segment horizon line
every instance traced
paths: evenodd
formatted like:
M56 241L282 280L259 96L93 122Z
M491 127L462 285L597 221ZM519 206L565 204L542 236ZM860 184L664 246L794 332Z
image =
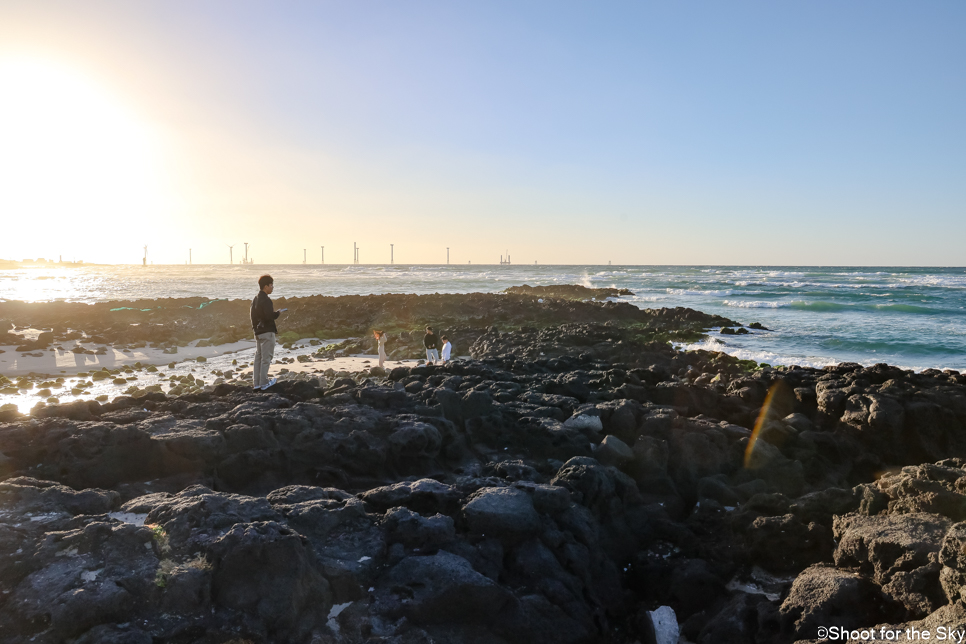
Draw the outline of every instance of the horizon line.
M203 264L167 263L151 264L129 263L62 262L48 261L44 262L0 259L0 267L4 264L23 264L29 267L83 267L116 266L147 268L154 266L159 267L207 267L222 266L245 267L267 266L306 267L350 267L355 266L400 267L426 266L439 267L451 266L455 267L478 266L541 267L589 266L596 267L697 267L710 267L714 268L729 267L786 268L792 267L805 268L904 268L908 269L923 268L966 269L966 265L961 266L937 264L933 265L921 264L708 264L696 263L692 264L680 263L642 264L625 263L619 264L565 263L530 264L526 263L503 264L497 263L469 263L464 264L448 263L328 263L324 264L299 262L293 263L234 264L214 263Z

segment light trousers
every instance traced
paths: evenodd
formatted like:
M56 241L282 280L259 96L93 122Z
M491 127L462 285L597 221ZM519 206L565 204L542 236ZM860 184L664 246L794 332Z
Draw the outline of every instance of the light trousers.
M253 368L253 387L260 387L268 383L268 372L274 356L276 334L271 332L259 334L255 336L256 342L256 347Z
M439 358L438 349L426 349L427 362L438 362Z

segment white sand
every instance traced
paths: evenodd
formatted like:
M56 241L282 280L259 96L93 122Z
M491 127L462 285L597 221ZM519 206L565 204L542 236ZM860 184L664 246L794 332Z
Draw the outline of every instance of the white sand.
M141 362L142 365L154 365L158 366L203 356L209 358L250 349L254 350L254 340L246 340L235 343L198 348L192 343L187 347L178 347L178 354L164 354L161 349L143 347L124 352L110 346L85 344L85 348L93 350L103 347L107 353L103 355L77 354L70 351L78 344L74 341L58 343L63 349L36 351L44 354L40 358L17 351L15 346L0 346L5 353L0 354L0 374L10 377L31 373L46 374L55 376L100 370L102 368L115 369Z
M5 353L0 354L0 373L12 379L32 373L33 388L0 395L0 405L13 404L24 414L38 403L46 401L49 395L38 393L45 388L62 403L105 396L109 400L121 395L131 386L143 388L158 384L166 394L172 386L171 376L182 377L189 374L209 385L224 381L234 384L250 384L254 349L254 340L244 340L236 343L207 347L179 347L178 354L163 354L161 349L142 348L124 352L108 347L105 355L75 354L67 350L45 351L42 357L24 356L13 347L3 347ZM324 346L342 341L333 339L314 346L307 340L301 340L289 350L277 345L270 375L281 379L302 373L323 378L328 371L357 373L378 365L378 356L363 354L331 357L315 353ZM128 379L124 384L113 384L113 378L94 381L88 376L79 377L75 374L97 371L105 367L112 370L130 369L118 375ZM416 366L418 359L386 360L386 370L399 366ZM59 377L64 380L63 384L40 387L41 382L50 382ZM146 371L149 364L158 367L156 372ZM307 356L309 361L299 362L298 356ZM226 380L223 373L231 371L233 376ZM74 343L61 343L67 349L72 348ZM199 356L205 356L206 362L196 362ZM133 367L136 362L141 362L142 368Z

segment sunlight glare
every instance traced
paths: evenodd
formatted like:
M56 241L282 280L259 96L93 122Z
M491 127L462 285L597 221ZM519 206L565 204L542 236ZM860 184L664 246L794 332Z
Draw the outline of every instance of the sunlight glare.
M79 259L96 250L103 260L112 261L111 250L117 244L145 243L152 225L163 212L160 147L157 135L115 97L83 75L67 67L39 59L10 57L0 59L0 211L3 215L6 241L0 243L0 258L75 257Z

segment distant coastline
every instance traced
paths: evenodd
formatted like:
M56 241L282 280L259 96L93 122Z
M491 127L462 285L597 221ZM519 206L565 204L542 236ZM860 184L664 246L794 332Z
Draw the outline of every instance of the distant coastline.
M37 259L13 260L0 259L0 270L7 269L30 268L69 267L111 266L108 264L104 264L88 263L83 260L73 261L55 261L42 258Z

